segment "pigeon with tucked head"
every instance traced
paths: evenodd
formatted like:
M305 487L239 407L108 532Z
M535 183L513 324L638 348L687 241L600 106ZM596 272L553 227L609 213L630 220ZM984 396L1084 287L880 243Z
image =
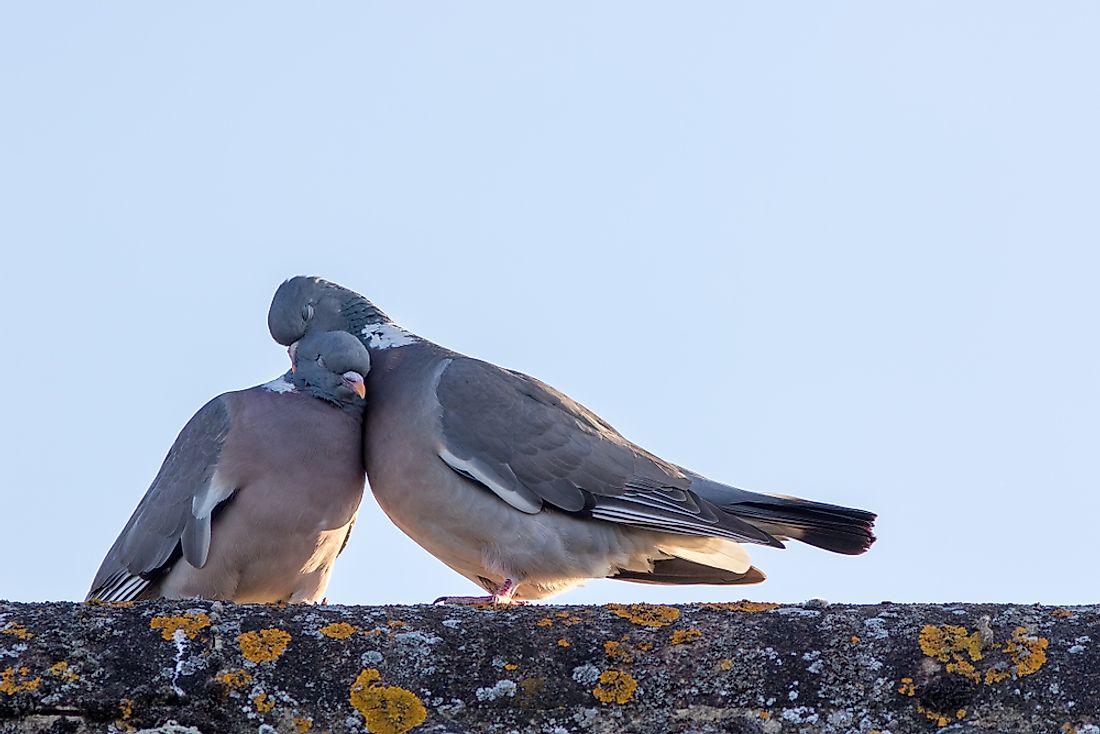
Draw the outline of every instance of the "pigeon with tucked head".
M860 554L872 545L874 513L825 503L747 491L714 481L664 460L626 439L598 415L546 384L524 374L453 352L403 329L363 295L319 278L298 276L281 284L269 310L269 329L277 342L289 346L319 329L342 329L360 339L371 353L372 369L367 381L368 412L364 440L369 485L384 511L408 536L453 569L490 593L486 597L443 597L437 601L504 604L526 599L540 599L600 576L654 584L749 584L765 579L742 547L744 543L783 547L782 540L793 539L841 554Z
M291 371L264 385L220 395L201 408L180 433L152 484L100 566L86 598L112 602L157 598L209 598L239 602L322 602L335 559L347 541L363 494L362 426L370 358L362 343L343 331L311 332L294 345Z

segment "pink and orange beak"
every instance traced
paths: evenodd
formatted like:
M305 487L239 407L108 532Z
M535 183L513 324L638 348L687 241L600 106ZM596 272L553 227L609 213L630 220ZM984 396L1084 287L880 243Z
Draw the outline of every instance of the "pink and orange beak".
M353 371L349 371L342 374L343 379L342 384L349 389L356 393L360 399L365 399L365 391L366 391L364 378L358 373Z
M294 342L289 346L287 350L291 363L291 371L292 373L296 372L296 365L295 361L297 349L298 342Z

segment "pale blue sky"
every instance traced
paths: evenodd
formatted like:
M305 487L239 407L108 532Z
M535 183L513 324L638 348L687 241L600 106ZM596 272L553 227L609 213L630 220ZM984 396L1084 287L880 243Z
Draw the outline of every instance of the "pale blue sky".
M562 602L715 599L1095 602L1100 428L1100 90L1100 7L1094 3L438 3L130 3L7 3L0 10L0 237L6 288L8 393L0 420L1 598L78 599L186 420L211 396L267 380L285 370L286 354L266 334L266 308L279 281L298 272L321 275L363 292L406 326L449 347L539 376L593 408L632 439L667 458L738 486L866 507L880 513L878 544L856 560L802 547L752 550L770 580L758 587L668 589L602 581L559 597ZM328 594L341 603L416 602L475 589L393 529L368 497Z

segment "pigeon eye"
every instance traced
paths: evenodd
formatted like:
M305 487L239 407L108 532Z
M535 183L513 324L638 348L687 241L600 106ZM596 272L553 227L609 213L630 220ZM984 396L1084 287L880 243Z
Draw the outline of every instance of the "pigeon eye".
M314 316L314 306L310 303L303 305L302 314L303 319L307 322L311 320Z

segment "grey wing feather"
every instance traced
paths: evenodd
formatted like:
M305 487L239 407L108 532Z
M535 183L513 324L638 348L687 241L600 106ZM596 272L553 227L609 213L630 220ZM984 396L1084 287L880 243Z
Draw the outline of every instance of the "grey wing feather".
M229 410L223 395L208 403L193 416L176 439L152 484L101 564L86 598L107 601L125 601L135 598L151 584L158 573L178 551L193 565L200 568L205 562L209 548L211 512L215 506L229 497L233 492L213 483L219 457L230 427Z
M597 519L678 534L727 537L739 541L782 545L768 534L699 497L690 489L691 479L683 471L631 443L596 414L546 384L521 373L505 370L479 360L455 357L442 373L435 393L442 408L443 448L439 456L455 471L486 486L516 509L531 513L540 511L545 504L566 512L585 514Z

